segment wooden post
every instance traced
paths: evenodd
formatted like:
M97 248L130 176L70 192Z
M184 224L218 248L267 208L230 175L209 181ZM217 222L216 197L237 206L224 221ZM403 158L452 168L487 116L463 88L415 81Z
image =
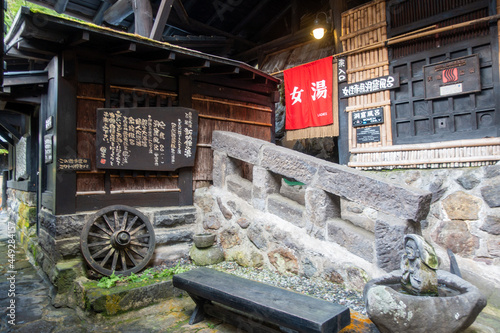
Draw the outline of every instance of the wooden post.
M153 28L149 37L155 40L161 40L162 35L167 21L171 11L174 0L162 0L156 16L154 22Z
M150 36L152 29L153 22L152 15L152 9L151 4L149 0L133 0L132 5L134 13L135 23L135 33L141 36L148 37Z

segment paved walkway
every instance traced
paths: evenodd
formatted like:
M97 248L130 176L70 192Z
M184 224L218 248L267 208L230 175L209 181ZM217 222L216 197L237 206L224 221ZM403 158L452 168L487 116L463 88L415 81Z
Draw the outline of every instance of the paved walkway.
M210 318L195 325L188 325L189 316L194 308L194 304L189 297L174 298L168 301L139 310L112 317L105 317L98 315L91 317L86 316L80 309L62 308L57 308L52 305L51 298L53 291L51 285L28 260L23 250L16 245L15 251L10 251L14 244L9 232L8 219L4 213L0 211L0 332L53 333L108 332L138 333L147 332L187 332L210 333L214 332L227 333L242 332L235 327L224 323L214 318ZM480 317L466 333L491 333L500 332L500 314L482 313ZM353 327L346 332L359 332Z

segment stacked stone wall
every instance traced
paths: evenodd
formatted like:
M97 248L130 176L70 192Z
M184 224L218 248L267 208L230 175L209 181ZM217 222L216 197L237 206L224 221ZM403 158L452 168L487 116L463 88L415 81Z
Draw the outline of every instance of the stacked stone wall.
M227 260L235 260L245 266L264 266L282 271L289 271L311 277L321 277L359 290L368 279L399 268L403 235L409 233L421 234L436 247L443 269L449 269L448 248L454 251L465 279L478 284L495 303L500 285L499 245L500 165L463 169L389 171L385 172L362 172L321 160L258 140L227 132L215 132L213 137L214 161L214 187L196 190L195 203L199 211L197 230L217 233L219 245L223 248ZM239 161L252 164L252 179L244 178ZM304 183L296 186L287 185L283 178Z

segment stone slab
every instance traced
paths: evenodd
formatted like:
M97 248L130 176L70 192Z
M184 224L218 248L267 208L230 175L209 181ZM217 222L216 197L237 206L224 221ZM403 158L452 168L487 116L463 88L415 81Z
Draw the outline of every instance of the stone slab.
M222 131L214 131L212 135L212 149L219 151L224 152L229 156L252 164L258 164L259 158L259 153L262 146L267 145L273 145L268 142L263 140L252 138L249 141L249 137L237 133Z

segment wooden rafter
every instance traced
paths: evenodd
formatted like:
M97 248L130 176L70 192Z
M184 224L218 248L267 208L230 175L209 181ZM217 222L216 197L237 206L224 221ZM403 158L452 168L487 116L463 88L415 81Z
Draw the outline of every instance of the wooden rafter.
M149 37L155 40L160 40L164 30L174 2L174 0L161 0L160 6L156 15L153 27L151 33Z

